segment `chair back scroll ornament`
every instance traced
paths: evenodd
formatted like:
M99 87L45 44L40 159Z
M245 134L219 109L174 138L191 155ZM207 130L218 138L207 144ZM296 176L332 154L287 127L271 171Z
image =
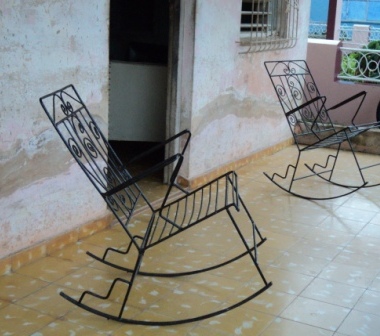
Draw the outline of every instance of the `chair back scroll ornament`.
M327 98L321 95L306 62L302 60L287 60L285 61L271 61L265 62L265 66L293 136L298 153L296 164L289 164L284 175L276 173L271 175L264 173L272 182L285 191L291 194L302 198L319 200L336 198L353 193L364 187L375 186L380 183L369 183L363 174L365 170L378 165L363 166L359 162L352 143L352 139L365 132L380 126L379 121L367 124L358 124L356 120L366 95L364 91L358 93L331 107L326 108ZM341 170L337 169L338 157L343 145L352 155L353 164L352 168L357 174L357 180L353 182ZM301 166L301 154L320 148L331 148L335 151L326 153L322 162L305 163ZM351 116L351 121L348 125L336 126L332 120L331 113L342 110ZM307 187L306 180L311 178L319 182L328 182L328 193L323 192L321 196L314 193L319 188ZM313 190L313 195L307 192ZM302 172L303 165L306 169ZM319 151L319 155L324 152Z
M153 325L172 325L193 322L225 313L251 300L271 286L264 276L257 261L258 247L265 241L239 193L237 175L233 171L223 174L212 181L194 190L186 190L176 183L177 178L191 135L186 129L126 163L121 161L101 131L95 118L90 113L73 85L69 85L40 98L40 103L65 145L88 178L102 197L126 234L124 248L107 247L102 257L88 252L94 259L123 272L123 276L118 277L100 294L89 290L85 291L77 298L62 292L63 297L81 308L106 318L132 324ZM192 276L224 267L243 258L247 258L260 283L250 294L229 306L200 314L195 311L190 317L152 320L144 316L143 312L128 315L133 290L142 276L150 278L168 278ZM148 263L143 263L143 257L147 251L170 239L176 239L177 235L196 225L218 217L224 212L223 221L231 222L230 234L240 242L241 249L234 255L197 268L190 267L185 271L162 270L158 268L153 270L149 269ZM151 201L139 186L139 182L170 165L172 173L165 194L161 199ZM180 141L182 150L166 158L139 173L132 175L128 168L136 161L151 157L157 151L176 141ZM248 236L236 219L236 215L239 210L244 214L249 227ZM145 206L143 214L147 213L143 220L135 221L134 213L137 207ZM109 306L116 306L115 310L105 309Z

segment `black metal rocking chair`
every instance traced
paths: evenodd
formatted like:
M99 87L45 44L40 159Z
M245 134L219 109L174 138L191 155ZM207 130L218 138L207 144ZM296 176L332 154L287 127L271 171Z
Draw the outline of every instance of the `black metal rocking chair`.
M102 295L91 291L84 291L78 299L72 297L63 292L61 294L65 299L86 310L109 319L132 324L151 325L171 325L197 321L224 313L249 301L270 287L271 283L266 280L257 262L257 247L265 241L252 218L238 191L237 176L235 172L229 172L195 190L187 191L177 184L176 181L191 134L188 130L183 131L136 158L140 159L144 156L150 156L155 151L177 140L182 142L182 150L138 174L132 176L127 169L128 164L123 164L109 144L72 84L61 89L40 98L40 102L53 125L70 152L102 197L126 233L126 248L122 250L111 247L107 248L102 257L87 253L96 259L119 270L125 271L125 276L114 279L110 286ZM128 316L128 300L139 275L147 277L170 277L187 276L213 270L219 267L225 266L246 256L252 263L253 269L260 282L249 295L227 307L220 308L208 313L180 319L166 319L155 321ZM231 234L236 234L238 239L242 244L242 250L227 259L186 272L154 272L144 269L143 258L146 251L163 242L221 212L225 212L232 223ZM165 195L162 200L149 201L137 183L145 178L171 164L172 172ZM122 284L126 288L115 314L91 305L91 299L104 300L106 304L113 303L111 298ZM246 238L232 213L242 208L248 219L250 236ZM150 212L145 223L135 223L131 219L137 206L142 201L145 205L145 210ZM133 249L137 258L130 266L114 262L110 255L134 255Z
M291 130L298 151L298 155L295 165L288 164L285 175L275 173L271 175L264 173L269 180L288 193L302 198L320 200L336 198L350 194L364 187L375 186L380 183L368 183L363 174L363 170L379 165L377 164L364 166L360 165L352 144L351 139L369 130L380 127L380 122L357 125L355 120L366 95L365 90L329 108L326 108L326 97L321 95L306 62L302 60L287 60L285 61L271 61L265 62L265 66ZM316 176L328 182L330 186L336 186L333 195L329 194L321 197L308 195L295 187L297 181ZM352 154L354 167L357 171L358 179L353 183L344 179L336 178L338 157L343 143L347 144L345 149L349 150ZM301 153L321 148L336 148L335 154L326 153L326 160L323 164L317 163L309 164L305 163L306 171L302 172L301 167ZM337 127L330 118L330 112L342 108L350 109L353 113L350 125Z

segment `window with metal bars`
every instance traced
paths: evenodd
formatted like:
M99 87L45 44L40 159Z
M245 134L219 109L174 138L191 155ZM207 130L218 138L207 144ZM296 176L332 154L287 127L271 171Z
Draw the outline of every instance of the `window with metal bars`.
M240 45L247 47L243 52L254 52L290 48L294 46L297 40L298 20L298 0L242 0L241 22L240 29Z

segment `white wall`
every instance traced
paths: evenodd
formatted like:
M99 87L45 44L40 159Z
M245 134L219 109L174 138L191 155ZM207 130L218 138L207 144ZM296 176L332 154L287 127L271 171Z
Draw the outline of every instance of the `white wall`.
M72 229L105 214L106 208L67 153L40 106L38 99L43 95L71 83L75 85L93 113L98 115L106 126L108 115L108 0L77 0L51 1L47 0L13 1L0 1L0 39L1 61L0 92L0 258Z
M196 3L194 45L194 61L192 91L192 104L191 129L193 134L189 166L189 179L206 173L218 167L238 160L264 149L289 139L291 135L264 67L264 61L276 59L306 59L306 54L310 1L299 1L299 40L294 48L275 51L262 52L249 54L241 54L244 49L238 43L240 31L241 0L198 0Z

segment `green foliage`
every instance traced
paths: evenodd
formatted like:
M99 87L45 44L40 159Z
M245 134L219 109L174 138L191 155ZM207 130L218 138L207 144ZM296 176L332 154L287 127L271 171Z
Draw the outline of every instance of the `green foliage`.
M372 41L365 47L363 48L374 50L380 50L380 40L375 40L377 41Z

